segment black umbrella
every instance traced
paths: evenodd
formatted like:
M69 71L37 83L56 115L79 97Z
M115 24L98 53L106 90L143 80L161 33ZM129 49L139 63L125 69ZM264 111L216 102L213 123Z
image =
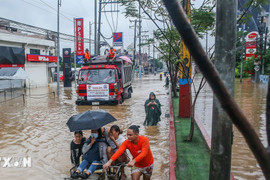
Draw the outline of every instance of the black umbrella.
M93 110L89 111L86 111L82 113L75 115L71 116L68 121L67 123L66 123L70 130L70 132L84 130L98 129L107 124L116 120L110 113L104 110Z

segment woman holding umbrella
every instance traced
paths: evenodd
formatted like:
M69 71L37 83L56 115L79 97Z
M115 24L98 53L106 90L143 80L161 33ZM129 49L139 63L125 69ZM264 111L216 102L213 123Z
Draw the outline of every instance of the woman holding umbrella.
M107 136L107 131L101 127L116 120L111 114L106 111L102 110L95 110L89 111L89 110L82 113L71 116L66 124L71 132L76 131L91 130L91 135L88 140L84 143L82 150L83 156L83 160L77 169L71 176L72 178L76 178L80 177L84 179L88 178L97 168L102 168L102 166L98 166L95 164L105 164L108 160L106 152L107 144L106 138ZM89 164L90 166L86 173L82 173L83 171Z
M80 177L83 179L87 179L96 169L100 169L103 167L100 165L95 165L98 164L103 164L107 162L107 158L106 153L104 155L103 151L104 153L103 147L105 148L108 146L103 146L104 142L106 142L107 141L103 139L104 135L103 137L104 128L100 128L97 130L91 130L91 135L88 140L86 140L82 149L83 155L83 160L77 169L71 176L71 178L76 179ZM88 166L89 166L87 172L83 173L84 169Z

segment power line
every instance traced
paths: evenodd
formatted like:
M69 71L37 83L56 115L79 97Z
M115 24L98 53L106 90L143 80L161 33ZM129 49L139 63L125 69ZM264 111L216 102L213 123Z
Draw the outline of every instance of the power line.
M37 27L35 26L29 25L11 20L3 18L0 17L0 26L5 27L6 29L10 28L14 28L20 30L21 32L25 32L34 34L43 36L44 38L45 39L50 40L54 40L55 37L57 32L50 30L42 28ZM60 33L60 39L71 41L74 41L74 35L64 34L66 33ZM90 39L84 37L85 43L88 43ZM5 23L6 21L6 24L10 24L9 25L5 25Z
M36 5L31 3L24 0L22 1L28 4L43 10L47 12L51 13L55 15L55 13L47 10L47 9L42 8Z
M106 11L104 14L105 14L105 19L106 17L107 23L108 23L111 30L113 33L113 29L107 17Z
M51 9L55 11L55 12L48 11L48 10L41 7L32 3L28 2L24 0L22 1L28 4L43 10L52 14L57 15L57 10L45 2L41 0L39 1L41 2L47 6ZM73 20L69 18L62 13L59 14L68 20L72 22L73 22ZM35 0L34 2L36 2Z
M50 8L54 10L54 11L58 11L56 9L42 0L40 0L40 1ZM73 22L73 20L65 16L64 14L60 13L60 15L61 15L70 21Z
M28 2L24 0L23 0L24 2L36 7L41 9L47 12L49 12L55 15L56 15L56 11L58 11L53 7L47 3L42 0L38 0L41 2L51 9L55 11L55 13L52 12L38 6L34 4ZM62 13L59 14L68 20L73 23L73 20L69 18L65 15ZM87 28L84 28L85 32L86 30L88 34L89 32L89 30L85 29ZM34 2L36 2L35 0Z
M116 6L117 4L117 10L116 8L117 13L116 22L116 27L115 31L117 31L118 23L119 18L118 15L119 8L119 4L117 2Z
M112 24L114 29L113 29L115 33L115 28L113 16L113 4L111 4L111 12ZM111 1L112 3L112 0ZM114 10L115 10L115 9L114 8Z

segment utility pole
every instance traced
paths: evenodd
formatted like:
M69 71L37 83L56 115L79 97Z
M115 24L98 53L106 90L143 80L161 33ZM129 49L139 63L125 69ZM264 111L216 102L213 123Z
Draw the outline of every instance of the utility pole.
M98 29L97 44L97 54L100 55L100 39L101 33L100 35L101 31L101 0L99 0L99 14L98 25Z
M153 55L154 69L154 74L157 74L155 73L156 71L155 72L156 68L155 53L155 48L154 35L153 36Z
M141 40L145 41L143 43L147 42L149 38L149 35L142 35L143 39ZM150 44L148 44L148 56L150 56ZM149 31L141 31L141 33L145 33Z
M99 15L98 24L98 28L97 43L97 54L100 54L101 42L100 44L101 29L101 12L119 12L119 10L117 11L101 11L102 9L102 4L103 4L107 5L105 4L119 3L118 1L104 2L101 1L103 0L99 0Z
M243 63L244 55L243 54L245 50L245 48L244 43L245 45L244 38L244 29L242 25L241 29L242 35L242 43L241 41L242 47L241 60L240 75L240 81L242 84L242 80L243 68Z
M60 84L59 79L59 69L60 53L60 48L59 33L59 11L61 4L60 0L58 0L57 11L57 95L59 98L59 90L60 86L58 85Z
M268 31L268 27L266 27L265 31L265 35L264 48L264 56L266 53L267 39ZM263 59L262 70L262 75L264 75L264 69L265 63L265 59Z
M153 38L153 60L155 57L155 44L154 35Z
M89 51L91 55L91 40L92 28L92 24L94 23L89 22Z
M77 88L76 81L76 20L74 17L74 73L75 81L74 79L75 90Z
M98 54L97 51L97 0L95 0L94 7L95 5L95 15L94 13L95 23L94 21L95 26L93 27L95 27L94 34L94 48L95 46L94 50L94 54L97 55Z
M259 30L260 40L260 56L262 63L262 75L264 75L264 60L263 56L265 53L264 48L265 50L264 45L265 43L263 41L264 39L263 37L264 33L266 38L266 28L265 17L265 13L262 13L261 16L261 20L258 30Z
M135 65L136 53L136 38L137 40L136 36L137 24L137 20L132 21L131 19L130 22L134 22L134 43L133 56L133 65ZM133 26L129 26L132 27L133 27Z
M208 56L208 32L206 32L206 53Z
M142 78L142 73L141 60L142 62L141 55L141 27L142 29L141 22L141 13L140 0L139 1L139 77Z
M216 11L216 21L215 60L216 58L215 65L217 70L229 93L233 96L234 92L235 67L236 31L236 0L217 0ZM214 96L213 101L212 129L211 144L210 169L209 180L229 180L231 176L231 157L233 137L232 134L232 122L222 107L218 100L216 96Z

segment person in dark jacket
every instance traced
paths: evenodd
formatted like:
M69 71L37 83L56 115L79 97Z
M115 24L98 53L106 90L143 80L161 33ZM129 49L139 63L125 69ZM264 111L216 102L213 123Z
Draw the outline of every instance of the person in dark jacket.
M82 154L82 148L84 143L86 139L87 138L83 137L83 132L81 131L78 131L74 132L74 140L71 141L70 145L71 157L70 155L71 161L71 162L74 166L78 167L80 163L79 161L80 157Z
M158 125L156 124L160 121L161 109L161 105L158 99L156 99L156 95L152 92L151 92L148 99L145 102L145 109L146 117L144 123L145 126L153 126Z
M165 83L165 87L168 88L169 86L169 75L166 75Z
M102 129L101 128L97 130L91 130L91 136L85 142L82 149L83 156L83 160L77 169L71 176L71 178L78 179L76 178L80 177L83 179L87 179L96 169L100 169L103 167L100 165L96 165L98 164L102 164L106 162L107 162L107 158L105 162L100 161L105 159L101 154L103 151L104 141L102 133ZM83 173L84 170L88 165L89 167L87 171L88 172ZM106 147L104 147L104 148L108 148Z

